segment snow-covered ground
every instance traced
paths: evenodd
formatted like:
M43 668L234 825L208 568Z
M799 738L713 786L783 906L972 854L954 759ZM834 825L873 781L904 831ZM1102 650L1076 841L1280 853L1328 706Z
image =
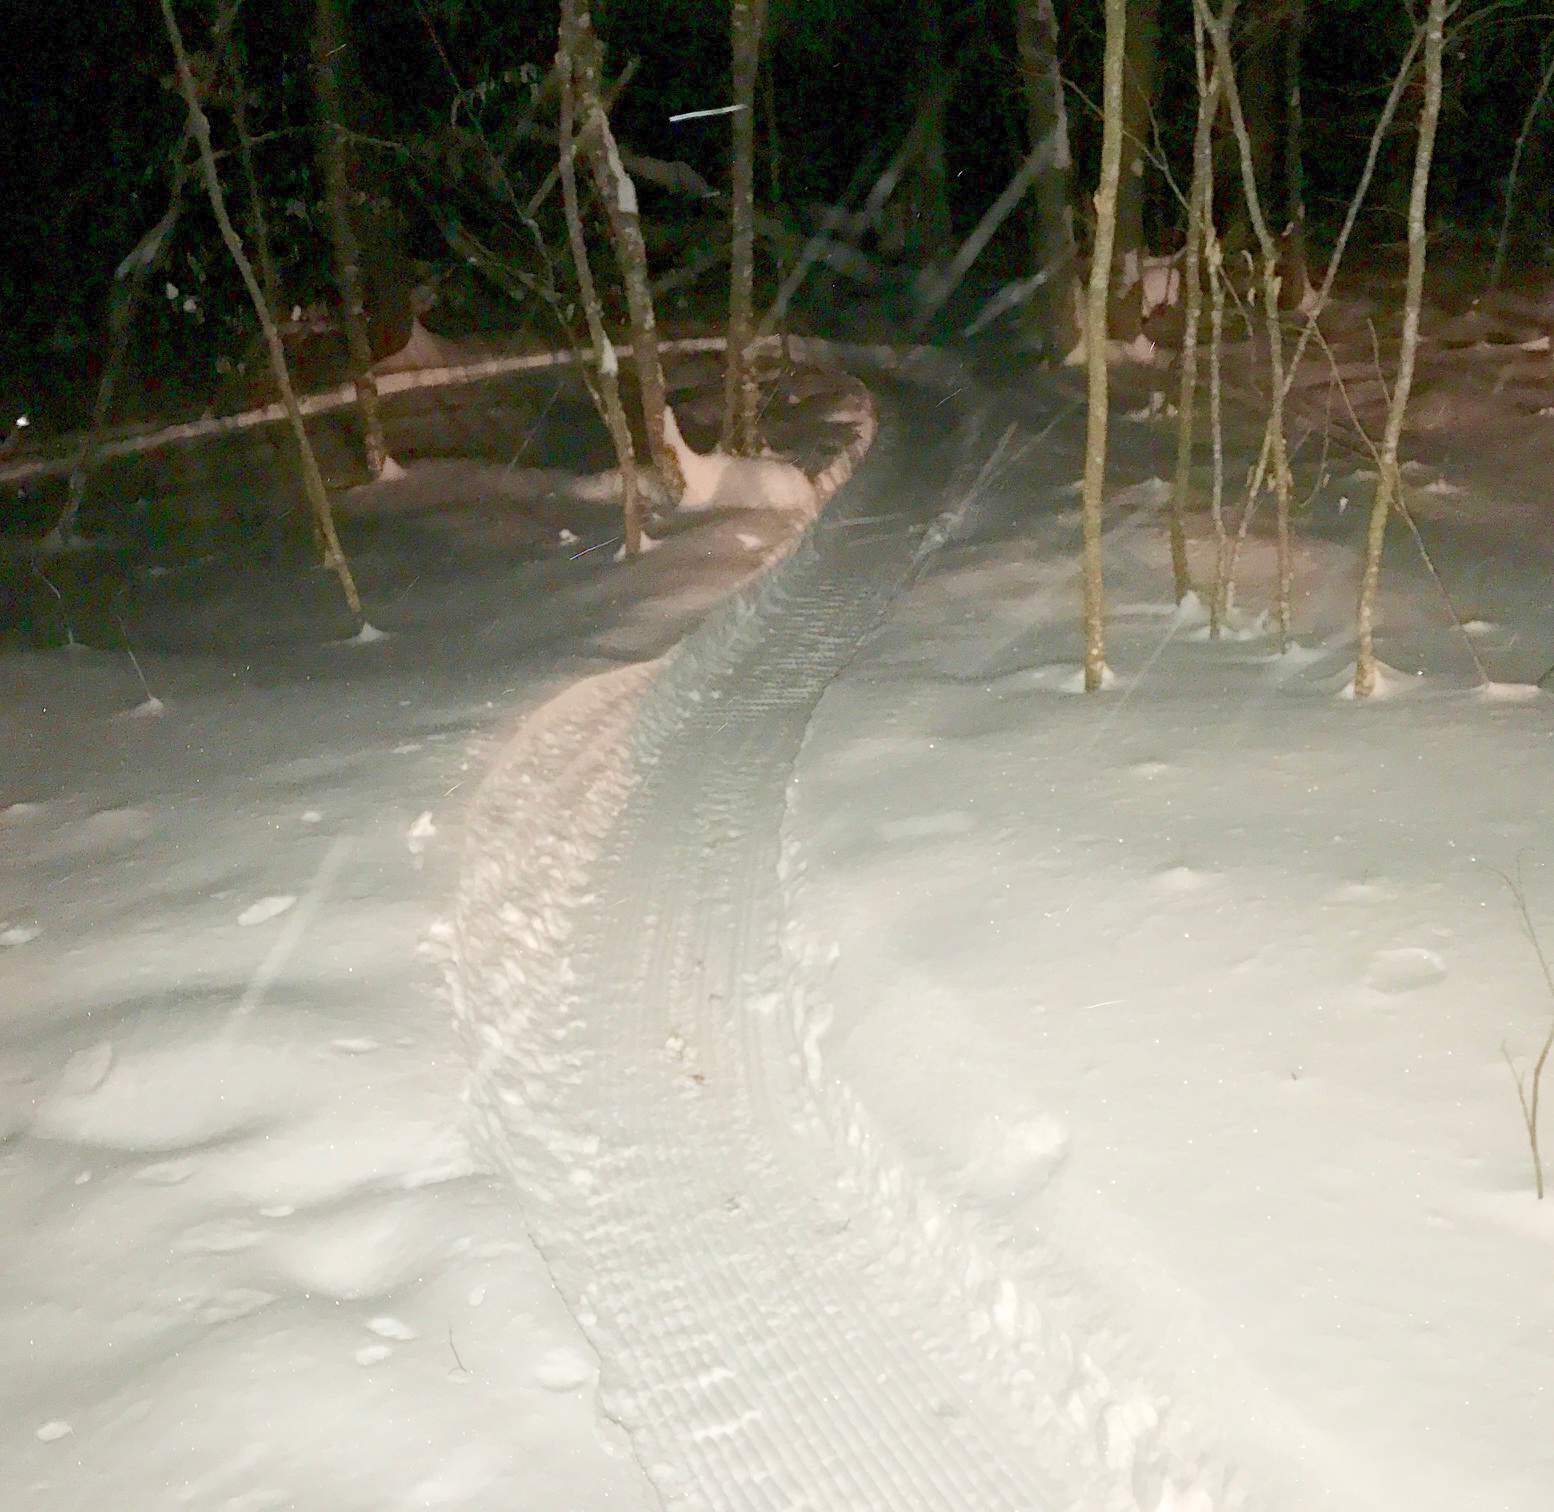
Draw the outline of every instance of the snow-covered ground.
M331 584L268 584L263 564L196 564L184 577L153 566L129 626L158 714L123 651L65 650L0 657L0 1228L8 1235L0 1265L0 1504L8 1508L550 1508L655 1506L626 1440L595 1403L596 1362L533 1247L512 1188L470 1155L461 1100L469 1070L450 1021L435 928L457 893L467 809L488 764L533 707L582 677L657 657L795 533L792 514L759 506L711 518L634 564L617 568L607 512L567 506L511 472L429 457L390 498L355 495L357 566L380 643L331 643ZM844 384L810 380L804 427L833 453L855 433L859 408Z
M1254 620L1270 564L1253 541L1236 633L1216 643L1173 606L1158 512L1164 436L1118 430L1108 540L1113 691L1075 696L1078 410L1062 380L985 387L941 364L868 372L882 404L880 443L793 557L794 512L758 504L763 479L708 475L709 509L636 564L611 565L607 529L536 560L513 553L514 489L445 461L409 471L418 537L383 524L358 558L381 643L330 645L241 578L174 604L187 632L140 658L158 715L123 654L74 650L0 658L0 1360L0 1505L26 1508L865 1508L1541 1512L1554 1478L1554 1203L1538 1205L1510 1068L1530 1065L1554 1007L1506 875L1554 951L1548 698L1531 686L1554 660L1544 420L1490 391L1488 358L1463 350L1427 372L1415 514L1493 686L1488 692L1410 537L1395 534L1381 634L1389 696L1364 706L1343 697L1366 478L1340 456L1301 520L1296 648L1281 658ZM862 409L817 379L792 408L835 455ZM242 639L257 602L289 633Z
M631 1507L636 1480L626 1448L599 1421L588 1394L596 1368L530 1245L510 1194L471 1163L456 1113L462 1069L419 946L456 872L455 801L478 769L468 736L495 718L477 689L443 683L430 699L410 648L400 641L250 662L150 663L164 714L135 718L138 693L120 658L61 652L0 662L6 705L3 904L9 948L0 959L5 1258L0 1268L0 1350L6 1362L0 1502L15 1508L499 1507L522 1484L539 1505L569 1506L580 1482Z
M790 787L791 940L829 1022L819 1050L870 1142L875 1179L917 1185L948 1206L1034 1339L1069 1312L1106 1375L1143 1379L1249 1480L1252 1505L1453 1511L1547 1507L1554 1475L1554 1204L1538 1204L1506 1051L1525 1074L1547 1030L1554 1004L1506 877L1519 880L1548 949L1554 940L1549 838L1554 750L1547 697L1520 685L1482 692L1428 578L1399 555L1385 608L1388 697L1369 707L1347 698L1356 527L1323 507L1302 550L1297 647L1281 658L1261 633L1209 643L1199 618L1169 605L1169 552L1150 517L1111 534L1114 690L1098 699L1073 694L1079 654L1073 511L1036 519L1014 478L1002 506L942 559L822 702ZM1548 652L1547 629L1514 618L1523 583L1475 593L1473 637L1488 666L1514 679ZM1440 552L1442 574L1461 583L1475 566Z

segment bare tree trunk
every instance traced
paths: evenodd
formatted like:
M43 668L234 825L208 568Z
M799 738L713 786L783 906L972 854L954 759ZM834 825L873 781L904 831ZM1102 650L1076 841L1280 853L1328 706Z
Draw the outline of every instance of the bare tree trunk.
M625 167L602 104L600 92L602 49L587 12L580 10L576 0L563 0L563 25L569 28L571 61L580 124L579 144L593 174L596 192L606 214L615 256L625 288L632 330L633 358L641 391L645 426L652 462L676 504L684 495L685 481L678 457L667 441L666 387L658 350L656 323L635 186Z
M273 253L273 244L259 180L251 133L248 125L246 91L239 46L235 39L229 39L225 52L226 63L230 84L233 122L238 146L238 155L247 195L250 226L260 284L268 310L278 320L282 308L280 286Z
M1554 81L1554 51L1551 51L1531 103L1523 118L1514 148L1505 193L1505 200L1489 277L1489 287L1493 289L1498 287L1503 276L1521 163L1535 121Z
M1225 474L1224 439L1222 418L1225 287L1221 246L1211 213L1207 218L1206 258L1210 288L1211 314L1209 397L1212 462L1210 507L1215 545L1215 576L1210 598L1210 639L1219 639L1229 601L1232 547L1225 521L1223 504ZM1212 187L1209 192L1212 205Z
M754 153L755 99L762 34L765 22L766 0L732 0L731 33L734 114L732 120L731 279L723 433L724 448L738 455L752 455L756 448L757 387L752 369L754 249Z
M574 147L576 100L575 71L572 50L575 39L572 5L563 4L556 69L560 81L559 170L568 236L585 316L598 365L598 384L596 395L612 441L622 479L623 535L626 556L636 556L642 547L641 512L634 448L620 395L616 355L605 328L601 304L591 272L577 188Z
M1281 299L1286 310L1300 309L1310 288L1306 239L1303 158L1304 117L1300 80L1307 0L1289 0L1284 33L1283 139L1283 173Z
M364 314L361 257L358 239L351 218L351 192L341 100L338 59L346 45L337 0L315 0L314 80L318 114L318 146L336 280L362 431L365 462L370 477L381 477L387 458L378 396Z
M1180 604L1192 589L1186 542L1185 513L1190 484L1191 456L1195 429L1204 239L1213 236L1213 165L1212 134L1222 92L1222 80L1217 66L1211 71L1206 67L1202 21L1195 11L1193 21L1199 100L1193 147L1193 171L1188 196L1188 217L1183 275L1185 295L1185 328L1180 358L1177 443L1169 528L1175 599Z
M324 547L324 564L336 573L351 614L360 623L363 619L361 603L349 565L336 534L330 503L289 374L278 329L265 304L263 293L229 215L216 164L209 126L170 0L160 0L164 23L175 57L178 83L186 105L190 129L198 149L202 173L214 218L247 290L265 337L272 373L298 448L304 485Z
M765 151L768 173L770 204L774 212L780 213L783 204L781 143L772 57L768 48L764 66L760 71L762 106L765 123ZM770 249L779 288L785 284L787 275L787 260L785 242L779 241ZM785 322L778 333L785 360L790 356L788 331Z
M765 66L760 71L762 109L765 119L765 155L768 172L770 204L775 211L783 205L782 180L782 154L773 63L769 49L765 53Z
M1105 0L1105 37L1102 147L1099 185L1095 197L1096 227L1087 303L1088 412L1082 494L1084 687L1087 692L1099 691L1105 679L1104 610L1101 539L1102 509L1108 426L1107 321L1120 166L1122 157L1124 51L1127 20L1126 0Z
M904 252L918 267L931 265L943 256L951 245L952 233L948 196L946 130L950 83L945 66L941 0L918 0L918 76L920 80L919 151L912 164L907 195L908 220Z
M115 273L115 285L109 294L109 345L95 396L92 415L69 474L66 503L44 541L45 550L66 548L74 535L100 441L111 415L117 384L127 358L134 326L152 273L160 264L181 213L183 196L191 171L187 150L192 133L186 128L175 150L173 177L167 207L161 219L141 240Z
M152 272L160 265L181 213L183 197L193 167L187 152L194 132L187 121L172 156L173 167L167 207L161 219L141 240L115 272L115 285L109 296L109 346L95 396L92 416L68 478L66 504L45 538L45 549L63 549L73 536L85 496L97 448L110 417L117 384L126 359L135 322ZM229 0L214 22L212 36L218 54L227 43L242 0Z
M559 168L553 165L518 213L528 228L559 182ZM631 60L618 78L604 88L601 98L606 113L614 107L616 101L635 75L638 60ZM482 138L486 156L492 172L503 181L506 196L515 206L517 201L501 157L494 146ZM513 132L518 137L538 132L539 127L531 125ZM537 251L544 245L542 237L537 239ZM547 90L542 89L539 97L543 99ZM574 138L574 156L578 145ZM457 75L452 75L457 88ZM546 81L547 89L550 81L549 76Z
M231 95L233 124L247 197L251 238L257 259L259 280L266 308L274 321L282 320L283 305L278 275L275 266L268 217L265 211L247 112L246 89L238 43L233 37L226 49ZM309 519L315 548L324 556L326 545L315 515L310 512Z
M1015 210L1045 169L1047 154L1054 149L1054 141L1049 137L1033 149L952 256L937 268L919 275L917 321L918 328L926 325L943 307L990 242L999 227Z
M1261 206L1274 225L1276 236L1284 228L1281 221L1286 198L1283 183L1283 110L1285 102L1286 14L1293 0L1245 0L1233 37L1237 57L1236 86L1246 123ZM1258 243L1243 191L1238 196L1231 190L1225 212L1228 247L1235 256Z
M1144 218L1146 161L1153 143L1153 107L1159 35L1159 0L1128 0L1127 30L1124 63L1122 147L1118 189L1116 234L1113 261L1118 265L1114 285L1119 291L1130 287L1139 278L1146 249Z
M1217 67L1224 78L1234 132L1240 156L1246 207L1261 253L1263 283L1262 296L1270 369L1270 406L1265 441L1277 513L1277 574L1276 607L1281 653L1288 648L1291 624L1292 560L1289 519L1292 484L1284 429L1285 369L1283 330L1279 316L1280 264L1278 245L1268 226L1257 181L1255 157L1234 74L1228 18L1215 19L1205 0L1194 1L1215 47ZM1243 520L1248 523L1257 488L1255 482Z
M1309 308L1289 366L1287 385L1292 381L1313 335L1317 330L1317 319L1327 306L1345 251L1374 177L1384 143L1391 138L1391 123L1400 105L1413 71L1415 56L1421 45L1420 35L1416 32L1394 78L1387 97L1373 127L1365 161L1338 234L1334 242L1321 283Z
M1065 102L1057 58L1057 23L1052 0L1015 0L1017 44L1027 109L1029 153L1040 154L1042 166L1031 188L1034 208L1033 243L1034 277L1040 280L1031 307L1033 327L1049 359L1062 360L1077 344L1076 297L1077 269L1073 212L1068 191L1072 169Z
M1358 646L1354 693L1357 698L1371 696L1376 686L1374 623L1385 529L1389 513L1399 498L1399 455L1401 435L1415 368L1426 257L1426 209L1431 163L1441 104L1446 0L1429 0L1424 39L1424 91L1408 211L1408 260L1402 336L1396 377L1390 398L1379 458L1377 489L1369 520L1366 555L1357 610Z

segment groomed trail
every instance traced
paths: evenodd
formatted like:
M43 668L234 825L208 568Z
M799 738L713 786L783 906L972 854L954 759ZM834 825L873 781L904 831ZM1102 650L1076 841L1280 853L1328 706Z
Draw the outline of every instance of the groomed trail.
M453 930L452 992L472 1056L471 1098L489 1156L512 1175L535 1239L601 1359L601 1409L627 1429L642 1469L670 1508L1206 1512L1254 1504L1167 1426L1163 1400L1108 1371L1073 1329L1073 1285L1053 1266L1054 1296L1039 1296L871 1143L865 1112L828 1079L819 1055L825 1010L785 952L783 818L796 756L816 702L904 587L978 509L1036 481L1050 494L1017 507L1050 508L1079 453L1080 425L1062 392L1032 384L1015 405L944 369L948 360L892 370L858 365L880 403L880 435L868 459L789 554L661 661L588 679L538 711L505 752L478 802Z

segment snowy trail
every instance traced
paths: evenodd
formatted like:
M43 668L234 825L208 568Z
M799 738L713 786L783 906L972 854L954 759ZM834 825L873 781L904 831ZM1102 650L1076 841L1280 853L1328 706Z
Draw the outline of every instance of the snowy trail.
M787 785L814 704L869 630L1001 464L1013 432L969 419L943 396L902 386L865 478L839 499L794 555L656 669L634 669L579 687L544 713L489 785L461 901L455 992L478 1058L474 1089L492 1147L518 1181L534 1231L561 1288L602 1355L602 1408L630 1431L645 1470L669 1504L718 1508L1133 1508L1132 1467L1094 1454L1095 1424L1022 1409L1018 1359L990 1369L988 1330L863 1183L812 1092L807 1016L783 961L780 846Z
M899 1300L868 1235L855 1232L815 1123L806 1117L773 1014L779 982L778 840L785 785L809 709L908 572L917 542L903 526L931 520L937 494L919 486L880 532L841 529L845 514L744 604L695 640L650 693L636 729L630 807L608 838L570 957L574 979L566 999L566 1087L534 1151L533 1092L507 1108L506 1129L525 1186L539 1186L545 1247L609 1364L607 1410L634 1431L649 1472L668 1496L719 1506L1042 1506L1041 1497L1008 1454L1007 1434L990 1425L993 1403L967 1403L952 1360L953 1336L934 1341L888 1316ZM930 478L965 445L941 415ZM513 1066L495 1065L494 1090L514 1093Z

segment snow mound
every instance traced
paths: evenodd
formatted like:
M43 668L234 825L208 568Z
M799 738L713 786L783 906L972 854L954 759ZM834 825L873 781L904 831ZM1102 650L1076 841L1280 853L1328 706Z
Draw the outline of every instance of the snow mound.
M1543 690L1535 684L1525 683L1513 683L1490 681L1482 685L1478 690L1478 696L1486 702L1497 703L1516 703L1529 702L1538 698Z
M737 458L718 452L703 454L694 451L685 443L672 408L665 408L666 437L680 465L687 487L678 507L680 512L696 512L722 508L770 508L809 517L819 508L815 485L795 465L770 458Z

